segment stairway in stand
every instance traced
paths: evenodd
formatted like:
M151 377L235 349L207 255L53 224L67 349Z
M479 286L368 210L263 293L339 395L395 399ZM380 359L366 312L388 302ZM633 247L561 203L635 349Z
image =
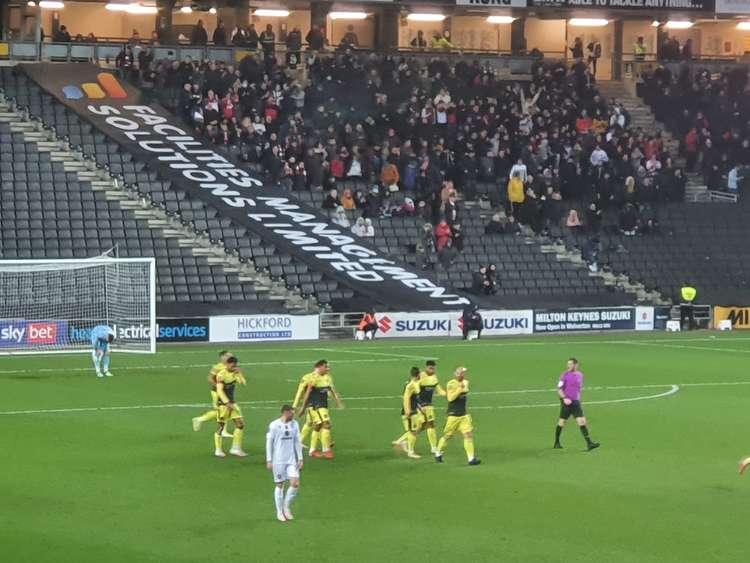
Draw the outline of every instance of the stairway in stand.
M597 81L597 88L606 99L614 98L623 106L630 115L631 127L639 127L648 134L652 134L661 129L665 147L673 156L673 160L677 166L685 166L684 158L678 155L679 140L674 138L670 132L665 129L664 125L656 120L649 107L638 97L630 92L631 88L622 81ZM686 188L686 201L691 202L707 201L709 194L703 178L698 173L687 174L688 180Z

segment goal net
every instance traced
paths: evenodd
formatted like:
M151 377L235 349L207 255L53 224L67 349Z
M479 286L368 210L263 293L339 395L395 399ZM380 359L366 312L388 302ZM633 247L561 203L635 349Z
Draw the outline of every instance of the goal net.
M41 353L91 351L91 330L98 325L108 325L116 332L112 350L145 353L155 353L156 328L155 307L155 263L153 258L97 258L80 260L0 260L0 354Z

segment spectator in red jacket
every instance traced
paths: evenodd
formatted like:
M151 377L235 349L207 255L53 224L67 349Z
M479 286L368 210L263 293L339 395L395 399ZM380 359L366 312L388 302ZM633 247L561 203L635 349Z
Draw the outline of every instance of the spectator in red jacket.
M447 246L450 242L452 238L452 232L450 227L445 219L442 219L439 223L435 228L436 247L438 251Z

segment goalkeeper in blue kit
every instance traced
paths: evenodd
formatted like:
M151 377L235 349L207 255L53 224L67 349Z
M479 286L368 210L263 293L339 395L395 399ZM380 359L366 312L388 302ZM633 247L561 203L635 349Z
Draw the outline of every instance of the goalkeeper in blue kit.
M106 376L111 378L113 374L109 371L110 357L111 353L110 346L114 340L115 336L114 330L110 327L106 325L98 325L92 329L91 333L92 355L96 372L96 376L100 378Z

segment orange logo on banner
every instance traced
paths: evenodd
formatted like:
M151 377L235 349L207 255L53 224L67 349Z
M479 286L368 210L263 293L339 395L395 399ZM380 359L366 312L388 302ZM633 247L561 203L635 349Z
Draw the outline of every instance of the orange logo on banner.
M105 72L97 73L97 83L84 83L79 86L75 85L67 85L63 87L63 93L66 99L73 100L79 100L84 98L93 99L103 99L107 97L115 99L126 99L128 96L127 92L120 83L111 73Z

